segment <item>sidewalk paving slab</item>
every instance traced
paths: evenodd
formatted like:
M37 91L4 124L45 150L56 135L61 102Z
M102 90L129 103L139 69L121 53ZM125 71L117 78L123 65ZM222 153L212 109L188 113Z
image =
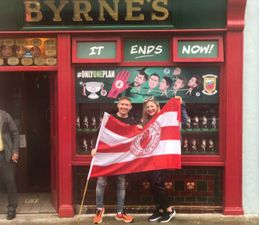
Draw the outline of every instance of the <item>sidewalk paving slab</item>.
M252 215L238 216L225 216L221 214L178 214L167 224L182 225L259 225L259 216ZM92 219L93 215L77 215L71 218L59 218L57 214L18 214L16 218L10 221L6 220L6 215L0 213L0 224L3 225L46 225L50 224L61 225L88 225L93 224ZM162 224L158 222L148 222L146 218L150 215L144 214L134 214L135 220L132 225L151 225ZM107 214L103 219L102 225L120 225L126 223L114 220L114 214Z

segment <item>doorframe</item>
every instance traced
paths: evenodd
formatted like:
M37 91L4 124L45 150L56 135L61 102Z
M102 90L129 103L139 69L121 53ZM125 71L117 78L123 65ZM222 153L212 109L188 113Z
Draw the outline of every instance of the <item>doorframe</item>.
M57 82L57 72L53 72L49 74L49 83L50 97L49 101L50 109L50 147L51 169L50 167L51 175L51 201L56 211L58 211L59 203L59 196L58 192L59 188L58 175L58 146L57 137L58 133L57 129L58 125L57 120L58 122L57 101L57 96L56 92Z
M56 83L55 94L57 97L57 130L57 142L58 176L58 209L58 213L60 217L70 217L74 216L74 211L72 203L72 154L71 149L73 149L73 142L72 142L74 133L73 126L73 109L74 105L72 105L73 100L72 77L71 54L71 39L70 34L63 33L58 35L58 50L59 54L58 61L58 70Z

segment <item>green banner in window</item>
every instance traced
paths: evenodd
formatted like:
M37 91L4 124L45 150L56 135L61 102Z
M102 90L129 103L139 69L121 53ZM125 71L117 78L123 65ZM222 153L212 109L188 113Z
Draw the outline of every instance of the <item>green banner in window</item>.
M144 99L153 95L160 102L166 102L171 98L175 96L181 96L184 101L188 103L218 103L219 83L219 69L216 67L160 67L98 67L94 68L78 67L75 72L76 98L77 103L113 103L117 101L120 96L128 96L133 103L143 103Z
M178 57L181 58L218 58L218 41L178 41Z
M77 58L82 59L112 59L116 57L116 42L78 42L77 45Z
M125 43L124 58L126 62L128 61L132 62L137 61L142 61L140 62L147 61L168 61L169 59L169 48L170 50L169 44L169 40L163 39L156 40L138 39L133 39L129 40L126 40Z

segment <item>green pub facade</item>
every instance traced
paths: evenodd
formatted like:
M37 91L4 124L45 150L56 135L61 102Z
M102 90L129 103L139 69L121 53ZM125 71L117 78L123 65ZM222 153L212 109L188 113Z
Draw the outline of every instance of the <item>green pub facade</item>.
M141 116L143 99L149 96L155 96L163 106L173 96L181 96L186 103L189 119L187 125L182 128L182 170L167 171L166 190L178 212L218 212L228 215L242 215L242 100L243 36L245 0L69 0L9 0L0 2L0 78L1 90L0 95L1 107L9 111L15 119L24 140L21 146L21 162L17 171L17 184L20 192L45 191L51 193L51 200L60 217L70 217L76 213L76 207L81 201L91 160L90 150L95 146L98 127L104 112L114 112L117 100L119 96L128 96L133 102L132 116L138 121ZM135 212L147 212L153 207L148 184L142 174L132 174L127 177L127 187L126 206ZM90 180L85 202L88 212L92 212L95 207L95 180ZM109 211L115 207L116 198L112 178L107 188L110 197L105 199ZM140 73L145 74L145 82L138 86L135 82ZM155 86L151 88L149 81L153 74L157 74ZM126 71L131 75L125 79L120 76ZM129 84L129 88L123 89L125 84ZM160 83L168 81L165 87ZM110 91L115 87L116 93Z

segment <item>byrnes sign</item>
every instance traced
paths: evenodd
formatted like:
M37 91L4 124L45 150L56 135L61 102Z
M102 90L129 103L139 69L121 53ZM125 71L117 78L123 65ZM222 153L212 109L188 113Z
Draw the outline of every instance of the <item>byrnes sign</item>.
M77 24L101 24L104 22L128 24L141 21L142 22L169 22L170 18L170 0L24 0L25 18L26 23L43 25L46 24L61 24L59 22Z

